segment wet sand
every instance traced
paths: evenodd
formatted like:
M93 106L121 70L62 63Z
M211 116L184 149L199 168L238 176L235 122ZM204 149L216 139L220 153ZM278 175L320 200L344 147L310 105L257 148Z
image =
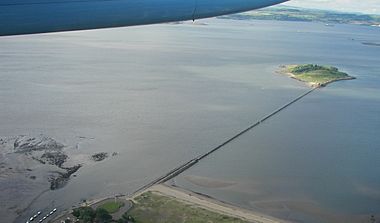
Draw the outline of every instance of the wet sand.
M76 171L83 165L94 165L95 161L91 159L90 155L83 154L74 146L64 145L47 136L40 135L34 136L26 136L0 137L0 200L5 202L0 202L0 213L1 217L0 222L13 222L39 198L48 191L62 188L76 175Z

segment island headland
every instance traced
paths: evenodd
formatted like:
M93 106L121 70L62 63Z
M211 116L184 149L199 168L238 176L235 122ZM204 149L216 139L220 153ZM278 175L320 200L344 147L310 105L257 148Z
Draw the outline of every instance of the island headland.
M292 78L306 83L310 86L316 88L324 87L331 83L338 81L345 80L351 80L356 78L351 76L346 73L342 72L337 68L332 66L324 66L313 64L305 64L301 65L284 65L280 66L280 73L288 75Z

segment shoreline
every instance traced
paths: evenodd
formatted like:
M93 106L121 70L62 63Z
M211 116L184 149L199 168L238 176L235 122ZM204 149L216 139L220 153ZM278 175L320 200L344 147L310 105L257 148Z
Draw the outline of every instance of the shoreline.
M186 204L196 205L197 207L202 208L214 212L225 215L238 218L249 222L272 223L290 223L287 221L281 220L261 213L248 210L213 198L213 197L181 188L182 187L172 186L165 184L158 184L149 188L134 195L131 199L133 201L137 197L146 192L151 192L166 196L171 197L177 200Z
M118 199L124 199L132 203L132 208L134 203L136 203L136 198L147 192L151 192L163 196L172 198L182 203L187 204L208 210L209 211L228 216L238 218L245 221L255 223L292 223L289 221L283 220L258 212L250 210L216 199L211 196L189 190L176 186L174 186L163 183L164 184L157 184L145 189L138 192L129 197L125 195L121 195ZM53 219L49 222L61 223L60 222L68 217L72 218L71 211L73 210L71 209L63 212L64 213L59 214ZM96 199L88 201L80 206L86 205L91 207L114 197L106 197L104 198Z

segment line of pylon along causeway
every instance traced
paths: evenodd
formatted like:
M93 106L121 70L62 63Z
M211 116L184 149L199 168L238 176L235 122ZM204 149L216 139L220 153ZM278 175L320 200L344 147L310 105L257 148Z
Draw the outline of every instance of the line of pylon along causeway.
M282 106L265 116L247 128L239 132L235 135L229 138L225 141L207 152L198 156L183 164L173 169L167 173L159 177L145 185L142 186L135 191L132 195L140 192L154 185L158 184L163 183L177 176L193 166L203 159L220 149L241 136L274 116L285 109L303 98L311 93L318 88L313 88L304 93Z

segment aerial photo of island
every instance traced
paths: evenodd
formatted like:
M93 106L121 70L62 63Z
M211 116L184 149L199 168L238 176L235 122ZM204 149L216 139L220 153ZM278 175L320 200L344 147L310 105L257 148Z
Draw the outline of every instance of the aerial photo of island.
M312 64L306 64L302 65L287 65L281 66L281 72L286 74L295 79L306 83L312 87L324 87L331 83L338 81L345 80L351 80L355 78L348 75L347 73L341 72L336 67L324 66Z
M141 0L139 4L128 1L76 1L50 2L47 7L58 6L45 14L45 0L35 4L0 1L0 86L0 223L240 223L380 223L380 22L380 6L373 0L353 1L285 1L278 0L263 2L238 0L233 2L200 0L196 4L174 0L162 0L160 7L155 1ZM14 13L21 13L30 20L24 24L22 18L10 19ZM124 3L137 8L129 10ZM27 7L14 11L11 7ZM38 15L51 17L46 20ZM94 5L94 11L88 11Z

